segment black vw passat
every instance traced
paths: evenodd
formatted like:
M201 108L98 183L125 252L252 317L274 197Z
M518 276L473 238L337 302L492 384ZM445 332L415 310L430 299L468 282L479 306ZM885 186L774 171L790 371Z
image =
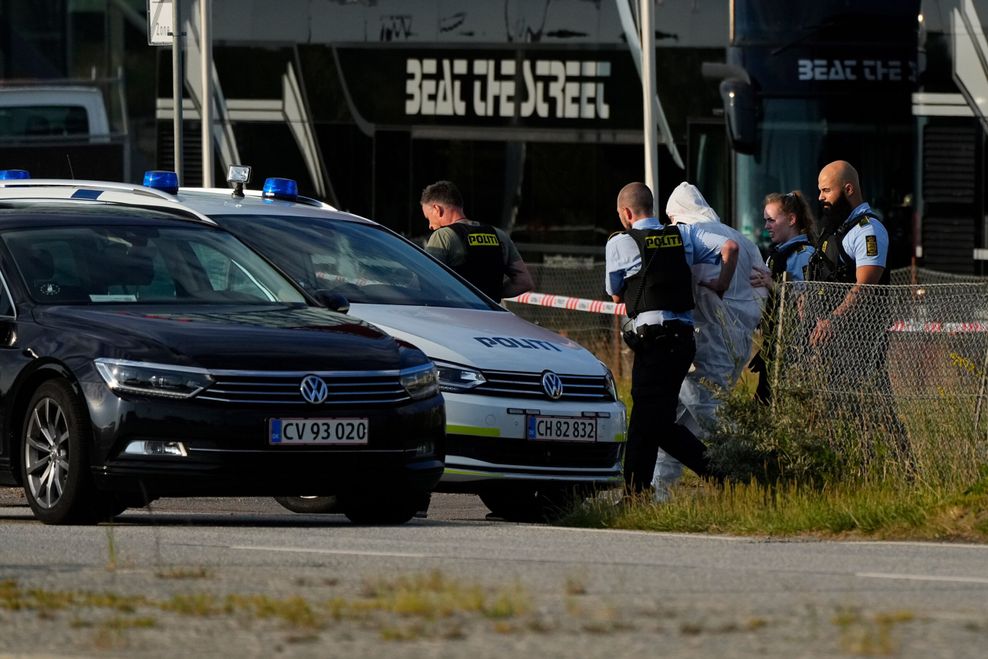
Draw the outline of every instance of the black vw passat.
M434 366L421 351L351 317L322 308L238 240L177 203L114 185L36 183L37 187L0 187L0 394L2 401L0 444L0 485L22 485L34 514L46 523L90 523L161 496L334 494L350 520L367 523L400 523L408 520L443 472L444 410Z

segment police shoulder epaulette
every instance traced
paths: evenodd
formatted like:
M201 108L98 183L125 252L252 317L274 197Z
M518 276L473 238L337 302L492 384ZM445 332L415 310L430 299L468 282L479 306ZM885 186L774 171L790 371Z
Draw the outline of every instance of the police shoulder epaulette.
M865 226L869 224L869 216L865 215L863 215L860 219L858 223L859 226Z

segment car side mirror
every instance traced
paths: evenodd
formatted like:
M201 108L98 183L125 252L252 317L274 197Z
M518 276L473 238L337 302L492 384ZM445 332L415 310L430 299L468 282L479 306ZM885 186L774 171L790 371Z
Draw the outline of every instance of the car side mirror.
M752 80L744 68L736 65L716 62L704 62L701 66L701 74L706 78L720 80L719 90L722 99L729 145L734 151L744 154L754 154L758 151L757 120L758 105Z
M346 297L340 293L329 290L316 290L314 296L321 305L333 311L345 314L350 310L350 303Z
M722 81L719 87L724 107L729 143L735 151L745 154L754 154L758 148L756 131L757 127L755 96L751 84L738 78L730 78Z

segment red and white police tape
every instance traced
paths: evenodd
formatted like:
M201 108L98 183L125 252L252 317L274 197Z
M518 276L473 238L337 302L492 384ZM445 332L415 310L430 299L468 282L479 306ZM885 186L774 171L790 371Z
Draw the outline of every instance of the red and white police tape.
M626 315L625 304L606 301L572 297L534 292L527 292L512 298L505 298L506 301L539 306L622 316ZM892 323L888 331L894 333L931 333L935 334L976 333L988 332L988 322L975 321L971 322L939 322L908 320L900 320Z
M505 301L541 306L622 316L626 315L625 304L606 301L571 297L533 292L528 292L512 298L506 298Z

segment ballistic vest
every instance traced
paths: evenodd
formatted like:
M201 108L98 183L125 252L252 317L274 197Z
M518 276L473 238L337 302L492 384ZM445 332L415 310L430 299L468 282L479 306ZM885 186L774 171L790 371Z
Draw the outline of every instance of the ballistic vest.
M457 234L465 249L465 257L463 263L450 267L494 300L499 302L503 288L504 277L507 270L502 249L502 243L493 227L485 224L471 224L464 222L455 222L447 226Z
M856 222L847 222L835 232L829 232L822 235L816 251L810 260L808 270L808 280L843 283L856 283L856 264L843 248L843 240L855 225L866 226L871 220L878 221L877 217L865 212ZM888 284L890 280L889 269L886 264L878 284Z
M657 310L675 312L684 312L694 309L691 269L687 261L681 233L673 224L659 229L629 229L625 233L634 239L640 251L642 267L639 272L625 280L624 300L628 317L633 318L643 312Z
M804 236L804 240L791 243L783 249L778 249L773 245L769 250L767 264L772 276L776 281L780 281L783 275L787 270L788 258L792 253L803 251L809 244L808 238Z

